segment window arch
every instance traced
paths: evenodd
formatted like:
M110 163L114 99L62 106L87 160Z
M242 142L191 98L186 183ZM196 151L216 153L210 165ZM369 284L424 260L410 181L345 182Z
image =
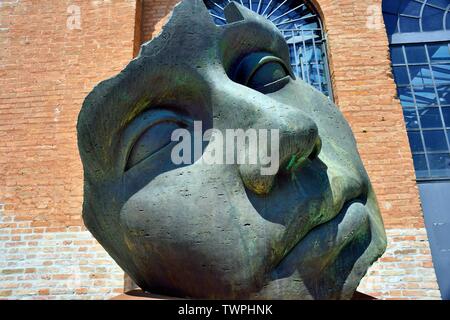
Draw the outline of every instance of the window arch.
M444 30L450 30L450 4L448 0L395 0L391 1L383 1L383 9L385 22L388 34L415 32L424 32Z
M282 33L288 43L290 51L291 64L296 75L326 95L330 97L332 96L331 84L326 51L326 36L323 30L321 20L311 4L307 1L303 0L232 0L254 11L272 21ZM224 8L231 0L203 0L208 8L213 19L217 25L222 25L226 23L223 10Z
M418 180L450 179L450 12L450 5L449 0L384 0L383 5L383 13L390 44L391 59L393 72L397 86L398 96L401 102L416 172Z

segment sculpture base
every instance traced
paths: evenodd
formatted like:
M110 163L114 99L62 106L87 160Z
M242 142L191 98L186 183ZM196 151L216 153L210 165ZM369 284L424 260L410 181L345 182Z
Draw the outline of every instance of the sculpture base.
M134 289L136 290L132 290L125 293L112 298L111 300L182 300L182 298L177 298L159 295L147 293L145 292L140 289ZM376 298L357 291L356 291L351 300L377 300Z

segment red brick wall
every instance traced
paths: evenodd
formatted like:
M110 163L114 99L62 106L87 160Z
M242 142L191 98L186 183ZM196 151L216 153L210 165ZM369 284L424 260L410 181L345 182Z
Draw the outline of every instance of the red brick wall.
M136 6L134 0L99 0L95 1L79 0L56 1L52 0L20 0L16 1L2 1L0 8L0 171L0 203L2 207L0 214L0 296L22 298L40 297L61 298L77 295L81 297L105 297L123 290L123 274L82 227L81 213L82 195L82 170L76 143L76 120L83 99L96 83L115 74L123 68L133 56ZM73 14L67 12L71 5L78 6L81 20L80 29L70 29L67 23Z

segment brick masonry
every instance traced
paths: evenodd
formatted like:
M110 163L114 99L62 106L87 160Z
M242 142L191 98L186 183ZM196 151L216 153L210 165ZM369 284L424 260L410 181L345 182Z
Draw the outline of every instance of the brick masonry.
M372 266L358 288L359 291L370 295L380 299L440 299L440 295L432 263L426 230L423 228L403 228L401 229L387 229L388 243L388 248L383 257Z
M90 233L77 226L67 227L64 232L46 232L45 228L31 227L31 221L14 222L13 218L4 216L4 211L0 208L0 270L0 297L8 297L20 299L74 299L103 299L115 296L123 292L124 275L122 270L116 265L105 251L95 240Z
M133 57L135 30L136 4L135 0L66 0L19 0L1 1L0 16L0 201L3 205L0 220L0 298L107 298L123 291L123 274L83 226L81 218L82 190L82 169L76 142L76 120L82 101L95 84L119 72Z
M77 149L75 127L78 111L85 96L97 82L117 73L136 54L139 43L158 34L176 0L70 0L52 1L13 0L1 2L0 11L0 127L0 209L0 298L106 298L123 290L123 274L83 227L81 219L82 187L82 172ZM381 15L381 0L315 0L314 5L322 17L328 37L328 50L335 100L351 125L357 139L360 152L376 191L388 233L389 245L385 256L372 267L359 289L381 298L439 298L421 210L412 161L401 110L389 64L388 44Z

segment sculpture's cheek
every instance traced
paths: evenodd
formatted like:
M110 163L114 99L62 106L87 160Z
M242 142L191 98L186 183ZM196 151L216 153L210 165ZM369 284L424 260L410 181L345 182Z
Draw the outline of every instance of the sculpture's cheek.
M241 181L235 170L226 170L210 166L198 166L194 165L160 175L127 201L121 211L121 222L125 228L127 242L135 258L135 262L144 271L145 287L157 289L163 288L171 294L201 297L243 297L260 288L267 279L268 274L275 265L277 250L285 228L281 225L264 220L255 210L248 200Z

